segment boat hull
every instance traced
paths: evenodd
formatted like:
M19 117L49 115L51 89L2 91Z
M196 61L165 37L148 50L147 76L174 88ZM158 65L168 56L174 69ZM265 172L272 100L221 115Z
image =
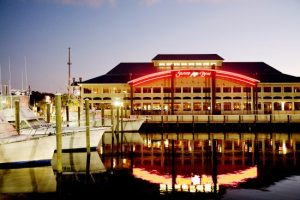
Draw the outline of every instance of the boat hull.
M51 160L54 152L56 148L56 135L51 135L32 137L26 140L8 143L2 144L0 146L0 164L9 163L17 163L37 161L42 161ZM77 132L62 134L62 149L64 150L73 149L71 150L86 148L86 131ZM102 136L106 129L102 128L100 129L95 129L90 131L90 147L97 147Z

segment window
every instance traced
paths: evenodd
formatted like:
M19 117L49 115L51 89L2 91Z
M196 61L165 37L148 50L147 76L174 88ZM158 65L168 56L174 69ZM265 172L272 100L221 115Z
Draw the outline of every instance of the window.
M193 106L195 111L201 111L201 103L197 103L199 102L193 104Z
M151 93L151 88L149 87L144 87L143 89L143 93Z
M141 93L141 88L137 87L138 88L134 88L134 93Z
M94 88L92 89L94 94L99 94L100 92L99 88Z
M224 111L230 111L231 109L231 102L224 102Z
M171 93L171 88L169 87L164 87L163 89L163 93Z
M292 87L284 87L284 92L292 92Z
M209 87L204 87L203 89L203 93L210 93L211 91Z
M244 103L244 110L251 110L251 103Z
M194 87L193 89L193 93L201 93L201 87Z
M281 91L281 87L274 87L273 90L273 92L278 93L282 92Z
M208 102L204 102L203 105L203 110L205 111L209 111L210 109L210 103Z
M87 88L84 88L84 92L83 90L84 94L90 94L91 93L91 89Z
M153 93L161 93L161 88L159 87L154 87L153 89Z
M216 93L220 93L221 92L221 88L220 87L216 87Z
M240 93L241 91L241 87L233 87L233 92L236 93Z
M231 87L224 87L223 90L224 93L230 93L231 91Z
M278 111L282 109L281 107L281 103L277 102L275 102L274 105L274 110L277 110Z
M183 93L191 93L191 88L189 87L183 87Z
M251 92L251 88L249 87L244 87L243 90L243 92Z
M263 87L264 92L271 92L271 87Z
M175 93L181 93L181 88L180 87L176 87L175 89Z
M183 110L186 111L191 111L191 103L185 102L187 103L183 103Z
M291 111L292 109L292 102L285 102L284 105L284 110L287 111Z
M109 93L109 88L103 88L103 93Z
M294 92L298 93L299 91L300 93L300 87L294 87Z
M233 107L234 110L241 110L241 103L237 102L234 102Z
M300 110L300 102L294 102L294 109L296 110Z

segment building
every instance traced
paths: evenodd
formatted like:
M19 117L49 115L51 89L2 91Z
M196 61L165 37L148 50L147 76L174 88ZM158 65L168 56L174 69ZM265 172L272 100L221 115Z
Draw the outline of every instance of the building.
M166 114L191 115L208 115L265 114L300 114L300 77L284 74L263 62L225 62L223 58L216 54L158 54L152 60L152 62L138 63L121 63L105 74L88 80L73 83L74 89L80 96L81 100L89 98L93 108L100 109L102 105L108 112L115 101L121 101L128 114L154 114L162 115Z

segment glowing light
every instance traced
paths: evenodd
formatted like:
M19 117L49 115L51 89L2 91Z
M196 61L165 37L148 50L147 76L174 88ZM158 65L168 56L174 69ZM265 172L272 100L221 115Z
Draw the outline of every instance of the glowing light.
M164 142L164 145L167 149L169 146L169 140L167 138Z
M220 185L236 185L242 182L244 182L248 179L255 178L257 177L257 168L256 166L243 170L232 173L222 174L217 176L217 184ZM183 185L187 185L188 187L193 184L194 186L195 184L198 191L203 189L200 187L198 187L199 184L204 186L202 186L205 191L211 191L211 187L214 183L213 182L212 176L203 174L200 180L200 176L197 175L192 179L188 177L179 176L179 174L176 178L176 184L183 186ZM156 171L152 171L150 172L144 169L138 168L134 168L133 171L133 175L136 177L151 182L149 183L164 184L171 185L172 183L172 177L169 175L162 175L160 174ZM200 182L198 181L201 180Z
M197 185L201 183L200 182L201 180L199 175L193 175L195 176L191 177L191 180L193 185Z
M149 74L130 81L128 83L133 85L134 86L142 84L146 82L147 82L159 79L167 78L171 77L172 72L174 73L177 78L184 76L201 77L211 76L211 73L214 72L216 73L216 77L219 77L237 81L247 84L251 85L255 85L259 81L255 79L239 74L231 72L220 70L207 69L203 70L198 70L185 69L181 70L170 70Z
M113 104L115 107L119 107L123 106L123 101L122 103L118 97L117 100L116 98L113 102Z

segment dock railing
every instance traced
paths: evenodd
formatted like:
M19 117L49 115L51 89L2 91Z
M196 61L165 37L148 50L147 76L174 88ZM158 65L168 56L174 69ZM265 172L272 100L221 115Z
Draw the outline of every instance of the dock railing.
M146 122L153 123L300 123L300 114L258 114L256 115L147 115L146 118Z

